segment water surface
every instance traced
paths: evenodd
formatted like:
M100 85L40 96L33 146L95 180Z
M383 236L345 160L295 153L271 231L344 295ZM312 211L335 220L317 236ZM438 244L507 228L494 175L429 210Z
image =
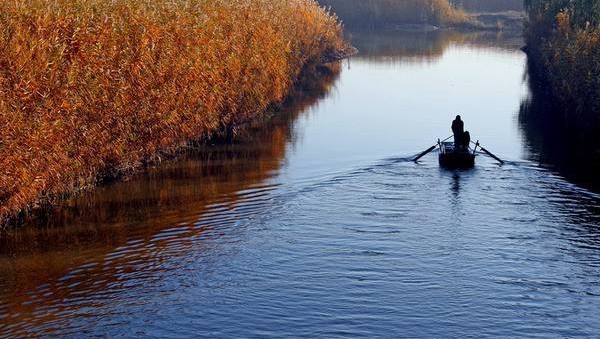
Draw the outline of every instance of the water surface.
M392 32L376 34L354 33L352 38L362 54L344 63L304 93L298 94L275 116L248 129L234 145L209 145L188 150L179 157L123 182L111 184L64 203L46 219L0 236L0 338L71 338L94 337L146 338L237 337L280 337L541 338L590 338L600 333L600 196L535 161L536 149L526 125L518 120L521 103L530 96L525 80L525 58L518 38L485 34ZM460 112L471 135L507 161L503 166L479 156L476 168L466 171L441 170L433 153L416 165L408 158L450 134L450 121Z

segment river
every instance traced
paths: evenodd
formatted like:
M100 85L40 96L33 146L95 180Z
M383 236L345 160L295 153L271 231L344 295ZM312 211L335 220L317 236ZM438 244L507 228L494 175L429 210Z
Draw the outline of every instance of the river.
M556 166L540 162L539 141L518 115L530 95L526 80L526 57L520 50L520 37L484 33L428 32L351 33L360 54L342 63L303 93L294 95L273 117L249 126L234 144L213 144L188 149L179 156L124 181L112 183L70 199L25 227L4 232L0 237L0 338L263 338L269 337L378 338L589 338L600 334L600 197L593 188L568 179ZM461 113L467 130L487 148L507 161L503 166L481 155L472 170L452 171L438 167L436 154L427 155L416 165L409 158L450 134L450 122Z

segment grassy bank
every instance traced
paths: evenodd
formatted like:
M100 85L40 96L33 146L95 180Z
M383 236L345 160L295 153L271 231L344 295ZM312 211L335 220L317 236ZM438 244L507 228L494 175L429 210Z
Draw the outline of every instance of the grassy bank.
M321 4L331 7L333 11L337 14L347 27L356 28L380 28L393 26L410 24L443 26L460 25L471 22L469 16L462 11L455 8L446 0L371 0L367 1L363 0L318 0Z
M597 134L597 130L600 126L600 2L592 0L527 0L526 5L529 19L526 30L527 49L530 61L531 73L539 79L538 84L544 87L555 102L563 108L561 117L567 125L579 129L584 133L588 132Z
M324 57L343 47L341 28L336 19L311 0L209 0L203 1L173 0L168 1L140 0L119 1L95 0L8 0L0 2L0 190L0 224L18 213L52 200L61 195L96 183L103 178L130 171L173 151L190 140L204 139L239 122L255 118L268 106L282 100L306 65L317 63Z

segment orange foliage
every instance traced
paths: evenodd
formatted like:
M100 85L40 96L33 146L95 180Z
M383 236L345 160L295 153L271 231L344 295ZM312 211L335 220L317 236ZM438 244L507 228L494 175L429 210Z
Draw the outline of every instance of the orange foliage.
M562 109L561 115L577 130L578 134L589 136L589 140L593 143L600 141L598 131L600 127L600 3L596 1L580 0L565 1L553 0L538 1L526 0L529 17L526 31L529 59L534 70L542 85L550 92L553 103L558 104Z
M269 105L282 100L305 65L317 62L342 47L341 28L336 19L311 0L137 0L119 1L97 0L4 0L0 2L0 148L0 222L27 208L94 183L101 177L113 175L136 168L166 152L172 151L190 140L204 138L227 126L256 117Z

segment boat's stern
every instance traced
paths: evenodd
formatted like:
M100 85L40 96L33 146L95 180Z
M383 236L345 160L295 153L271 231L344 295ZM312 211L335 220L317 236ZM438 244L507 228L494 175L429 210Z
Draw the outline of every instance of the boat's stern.
M475 163L475 154L472 153L469 148L461 149L455 146L454 142L444 142L440 144L439 162L440 166L448 168L470 168L474 167Z

